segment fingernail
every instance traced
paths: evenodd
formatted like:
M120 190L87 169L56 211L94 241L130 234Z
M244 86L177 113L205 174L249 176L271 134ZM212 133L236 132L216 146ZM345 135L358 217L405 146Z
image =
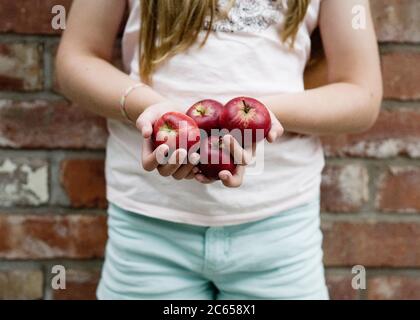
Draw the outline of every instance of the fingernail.
M191 164L196 165L199 163L200 159L200 155L196 153L193 153L190 158L190 160Z
M180 159L184 159L186 158L188 154L186 150L184 149L179 149L179 154L178 152Z
M149 135L149 130L148 130L144 128L142 131L142 133L143 137L148 138L149 138L150 134Z
M197 174L199 171L200 170L196 167L194 167L192 171L193 171L194 174Z
M228 179L228 175L226 174L221 174L220 177L222 180L227 180Z

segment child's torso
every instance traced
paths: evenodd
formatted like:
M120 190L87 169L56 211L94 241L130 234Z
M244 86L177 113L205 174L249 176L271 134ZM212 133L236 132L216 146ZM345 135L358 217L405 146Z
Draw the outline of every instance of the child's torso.
M236 190L228 189L217 182L211 185L202 185L194 181L176 181L143 171L140 165L140 138L137 131L120 122L109 120L110 136L107 153L107 171L108 199L128 210L174 221L205 225L219 225L240 223L258 219L311 200L318 195L321 171L324 164L322 149L316 137L283 137L279 142L272 145L265 143L263 167L259 174L245 176L243 187ZM216 22L204 47L194 46L187 51L172 58L159 68L153 77L153 88L167 97L187 107L197 101L206 98L212 98L224 103L234 97L243 95L256 97L285 92L300 92L304 90L303 72L310 53L310 34L317 25L320 0L312 0L307 15L298 32L293 50L280 40L279 32L284 18L284 1L256 0L237 0L235 6L230 10L228 19ZM126 70L134 79L139 80L138 69L139 53L138 42L140 22L139 0L132 0L130 15L123 38L123 59ZM230 0L219 0L222 7ZM206 35L204 29L200 37Z

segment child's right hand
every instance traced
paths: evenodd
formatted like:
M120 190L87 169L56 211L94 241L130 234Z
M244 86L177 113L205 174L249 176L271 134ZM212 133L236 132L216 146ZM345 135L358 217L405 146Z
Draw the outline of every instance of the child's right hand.
M142 165L145 170L150 172L151 171L157 170L161 176L167 177L171 176L177 180L188 179L193 179L195 174L198 170L195 166L199 163L200 157L198 153L193 153L188 156L186 149L179 149L173 152L171 156L165 162L164 160L170 148L165 144L160 145L158 148L154 149L152 141L153 126L154 122L160 118L164 113L180 109L176 104L169 102L162 102L148 107L139 117L136 122L136 126L141 133L144 139L142 150Z

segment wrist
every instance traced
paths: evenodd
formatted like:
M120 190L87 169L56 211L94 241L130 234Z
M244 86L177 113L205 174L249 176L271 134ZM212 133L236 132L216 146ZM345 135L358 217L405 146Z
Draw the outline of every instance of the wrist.
M263 97L258 97L257 100L258 100L268 109L278 118L279 116L277 111L278 105L278 103L276 103L273 96L261 96Z
M287 110L286 95L274 95L272 96L265 96L258 98L272 113L278 120L286 131L290 130L289 129L288 116L287 117L288 112Z
M128 116L130 120L135 123L137 119L142 113L145 110L149 107L156 104L161 103L168 101L167 99L161 96L155 92L149 87L143 87L135 90L127 97L125 107Z

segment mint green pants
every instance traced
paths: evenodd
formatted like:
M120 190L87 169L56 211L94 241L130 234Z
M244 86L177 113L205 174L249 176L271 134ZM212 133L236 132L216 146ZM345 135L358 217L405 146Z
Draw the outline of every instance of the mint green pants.
M322 236L320 229L319 199L312 202L277 214L269 218L255 222L233 226L217 227L203 227L169 222L129 212L111 204L109 208L108 229L109 238L106 249L106 256L97 293L99 299L244 299L329 299L325 283L321 244Z

